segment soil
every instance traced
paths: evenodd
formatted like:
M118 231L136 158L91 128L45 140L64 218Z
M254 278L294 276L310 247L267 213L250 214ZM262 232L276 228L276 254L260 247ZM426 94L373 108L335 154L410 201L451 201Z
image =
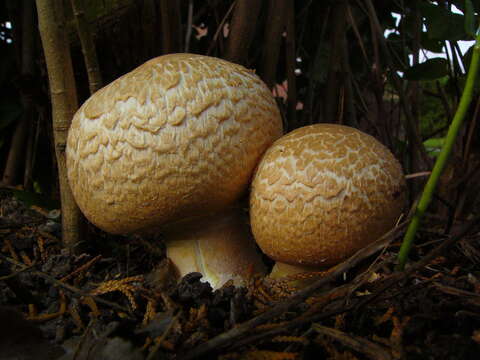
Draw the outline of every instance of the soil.
M446 232L443 219L427 219L423 224L411 254L409 265L404 272L395 271L396 257L405 227L392 232L386 243L347 261L338 269L325 274L304 274L310 285L297 292L289 279L276 283L253 274L245 287L237 288L227 284L215 292L197 273L189 274L178 282L174 280L174 268L165 257L161 236L148 238L111 236L91 227L81 252L73 254L62 245L59 213L26 206L8 193L0 194L0 359L236 359L478 359L480 352L480 220L473 218L455 222Z

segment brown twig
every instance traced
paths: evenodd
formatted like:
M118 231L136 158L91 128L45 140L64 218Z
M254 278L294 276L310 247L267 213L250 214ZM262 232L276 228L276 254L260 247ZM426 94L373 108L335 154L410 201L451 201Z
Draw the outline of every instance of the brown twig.
M85 14L83 0L70 0L72 6L78 34L80 40L85 62L89 83L90 94L92 94L101 88L103 83L93 37Z
M94 264L101 259L101 255L99 255L91 259L87 262L78 268L74 271L60 279L61 282L64 282L74 277L83 272L84 272Z
M234 8L235 3L232 3L225 15L221 21L213 37L206 54L209 55L212 53L214 46L217 41L219 35L222 31L224 25Z
M0 281L4 281L15 277L24 272L28 271L34 267L35 267L36 264L34 262L32 265L26 266L22 269L18 271L12 272L11 274L3 276L0 276Z
M174 324L178 321L182 312L178 312L171 320L169 324L167 326L164 332L156 339L155 340L155 344L147 357L147 360L152 360L156 357L155 356L163 342L170 333L173 328Z
M351 348L356 351L364 354L371 359L386 360L393 359L392 355L382 346L374 343L363 338L355 336L350 335L338 330L317 324L313 324L313 328L316 332L330 337L338 341L344 345Z
M37 276L56 286L60 287L67 290L77 297L86 297L91 296L98 302L116 309L126 313L126 314L131 313L129 309L125 307L109 301L103 299L97 296L92 296L92 295L77 288L71 285L65 283L43 272L38 270L34 270L35 266L29 267L18 261L2 254L0 254L0 258L8 262L17 266L22 270L29 271L32 275Z
M443 292L447 294L463 297L474 300L478 303L479 300L480 302L480 294L460 289L450 286L445 285L434 281L433 285L438 289Z
M425 177L430 175L431 173L431 171L422 171L424 172L419 172L411 174L404 175L406 180L421 177Z

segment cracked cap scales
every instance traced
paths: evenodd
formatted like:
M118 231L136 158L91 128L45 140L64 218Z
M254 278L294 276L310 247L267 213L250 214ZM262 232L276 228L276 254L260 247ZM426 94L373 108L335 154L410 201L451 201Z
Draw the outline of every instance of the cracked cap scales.
M66 151L69 182L75 199L85 216L93 223L107 232L116 233L128 233L147 230L165 223L220 210L237 200L246 189L259 158L270 144L282 134L282 121L274 99L268 88L253 72L241 66L216 58L190 54L171 54L153 59L121 77L92 95L75 114L69 131Z

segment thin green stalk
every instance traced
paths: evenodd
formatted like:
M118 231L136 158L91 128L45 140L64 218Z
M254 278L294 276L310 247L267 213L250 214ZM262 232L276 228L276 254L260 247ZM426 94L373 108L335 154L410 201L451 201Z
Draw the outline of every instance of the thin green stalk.
M474 86L480 59L480 27L477 32L476 42L474 48L471 62L464 90L458 107L447 134L445 143L435 163L431 174L425 186L414 215L405 234L398 256L398 263L397 270L403 270L405 265L418 228L421 220L431 201L437 184L441 174L449 158L459 130L462 124L472 99Z

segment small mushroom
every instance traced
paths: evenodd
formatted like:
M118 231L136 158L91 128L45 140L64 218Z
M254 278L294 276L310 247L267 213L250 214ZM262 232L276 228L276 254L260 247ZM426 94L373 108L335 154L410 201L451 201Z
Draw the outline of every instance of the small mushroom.
M191 54L171 54L153 59L114 81L91 96L75 114L69 131L66 150L68 178L75 199L87 219L106 232L117 234L153 232L163 225L210 214L215 214L235 203L246 191L254 169L263 153L273 141L282 135L282 120L274 99L268 88L253 72L241 66L216 58ZM215 223L207 221L202 226Z
M350 256L363 247L379 238L395 224L403 209L405 198L405 183L401 166L390 151L373 137L351 127L332 124L316 124L295 130L279 139L266 151L254 176L250 199L250 219L254 237L261 249L270 257L277 261L271 277L280 277L297 272L313 271L335 265Z

